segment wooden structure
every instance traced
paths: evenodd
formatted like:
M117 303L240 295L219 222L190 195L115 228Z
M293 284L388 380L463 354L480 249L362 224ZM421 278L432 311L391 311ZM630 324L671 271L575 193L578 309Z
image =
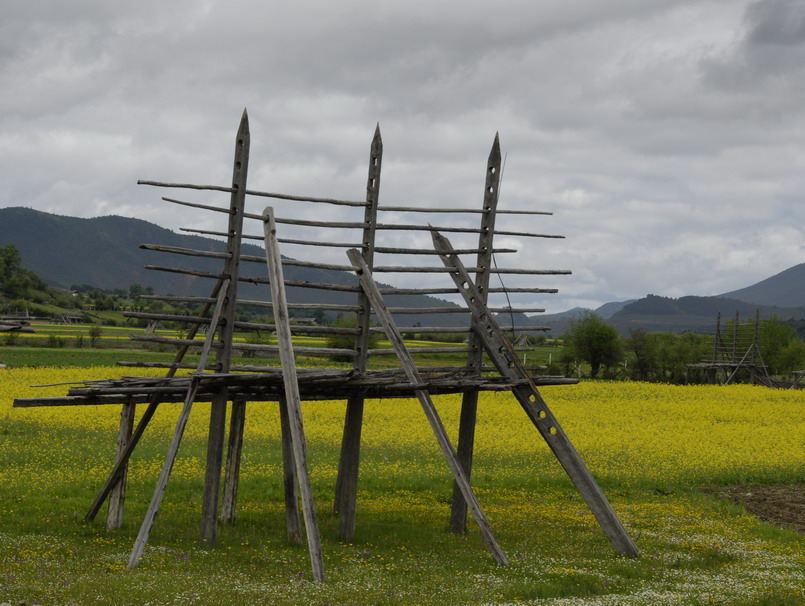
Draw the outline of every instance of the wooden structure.
M519 287L506 289L490 286L491 275L562 275L566 270L497 268L492 255L516 252L509 248L494 248L496 234L527 239L561 237L545 234L497 229L495 219L502 215L538 216L551 214L538 211L507 211L497 209L501 170L500 146L496 136L486 167L482 209L380 206L379 195L383 149L379 127L372 139L365 199L356 201L294 196L247 189L250 134L245 111L236 138L232 185L226 186L141 182L155 186L229 193L227 208L165 198L169 202L227 216L226 253L216 253L146 244L142 247L175 255L218 258L223 267L218 274L161 266L151 268L200 276L211 280L210 297L154 297L204 305L195 317L135 312L128 315L145 320L180 320L191 325L185 338L170 339L149 335L138 338L176 346L176 358L171 364L128 364L167 368L165 378L127 377L77 385L65 397L16 400L15 406L122 404L118 458L86 517L92 520L109 497L108 526L120 526L128 460L159 404L182 402L183 407L152 500L129 560L130 569L140 560L162 498L194 402L211 402L201 537L207 545L216 542L219 520L234 522L247 401L277 401L280 409L288 534L291 541L301 541L300 499L314 578L323 579L321 547L310 485L300 401L344 398L347 403L334 504L339 516L339 538L349 540L355 531L361 432L365 398L418 397L455 481L451 525L454 531L463 531L468 508L498 564L508 563L471 488L470 479L479 391L510 390L578 489L616 550L623 555L637 556L637 548L538 391L538 385L576 382L559 377L534 377L525 369L494 315L511 307L495 308L490 299L501 293L550 293L557 289ZM466 305L448 304L423 310L428 313L464 313L468 324L458 329L452 326L416 327L416 333L465 332L469 337L462 345L434 348L413 347L404 340L394 318L423 309L388 305L389 296L459 295ZM279 355L280 365L248 366L233 364L233 331L276 331L277 344L239 343L238 348ZM463 393L457 449L450 442L430 396L445 393ZM292 325L289 318L292 310L357 313L356 328ZM357 277L351 284L297 282L284 278L284 270L296 266L351 272ZM288 303L285 291L288 287L320 289L354 295L354 304ZM304 347L292 344L292 336L331 333L353 336L355 348ZM343 265L280 257L280 246L324 252L339 248L347 250ZM352 369L296 368L296 355L330 357L335 353L352 358ZM283 201L288 215L304 205L304 218L279 217L271 206L259 213L246 212L246 201L267 197ZM442 213L452 218L446 226L381 221L380 215L397 217L411 213ZM378 273L413 273L421 274L418 288L380 287L373 277ZM234 313L240 304L273 309L274 324L238 322ZM461 365L440 367L417 365L418 353L454 353L465 357ZM314 205L334 206L361 215L352 221L315 221ZM432 235L432 245L382 246L378 234L395 234L411 242L417 232ZM239 283L263 284L269 300L244 300L238 297ZM395 354L401 367L369 371L369 358ZM425 260L421 265L386 265L376 262L382 255L402 255ZM243 239L262 240L266 257L241 254ZM441 232L477 239L477 243L456 250ZM382 331L392 347L369 349L369 334ZM459 218L480 215L479 227L463 227ZM135 405L148 406L136 428L132 423ZM183 360L189 349L201 350L198 362L191 365ZM311 229L315 236L289 237L285 234L297 228ZM261 226L260 234L248 234L243 224ZM225 424L227 406L232 406L228 439ZM333 233L358 234L346 238L327 239ZM439 275L449 278L446 284L430 284ZM217 502L223 475L223 503ZM176 375L179 369L191 369L190 375ZM267 271L262 277L247 266ZM535 326L513 327L533 331ZM543 311L519 308L517 312ZM460 258L472 259L467 267Z
M29 333L35 332L33 328L30 327L30 321L24 320L0 318L0 332Z
M777 386L769 374L768 368L763 362L759 346L760 319L758 310L754 321L741 323L738 311L730 326L722 327L720 312L717 316L713 340L712 356L703 362L686 365L687 371L697 373L703 378L703 382L712 383L728 384L741 381L773 387Z

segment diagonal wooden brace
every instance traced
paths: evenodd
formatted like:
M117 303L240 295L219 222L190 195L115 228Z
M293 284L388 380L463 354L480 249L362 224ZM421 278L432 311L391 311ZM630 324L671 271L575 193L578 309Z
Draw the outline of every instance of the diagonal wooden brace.
M489 523L470 485L469 480L460 463L454 450L429 393L425 390L417 390L416 394L451 470L455 480L498 564L505 566L509 565L508 558L493 536ZM356 272L361 286L383 326L387 337L393 347L408 378L413 384L423 384L422 379L398 329L388 309L365 261L357 249L349 249L347 253L352 264L357 268Z
M210 327L197 366L197 373L192 376L190 384L186 393L183 407L181 412L151 501L141 526L128 562L128 569L131 570L137 566L150 536L150 532L157 515L171 473L177 456L180 444L192 407L201 377L206 367L208 356L214 340L215 328L220 320L229 280L227 278L223 283L213 314Z
M502 376L512 379L528 379L530 384L514 387L512 392L557 458L596 518L613 546L621 555L633 557L638 556L640 552L578 453L541 396L509 341L488 308L466 269L447 238L433 230L432 238L445 266L454 270L450 274L467 304L478 327L478 334L489 357Z
M266 207L263 214L266 256L270 282L281 365L293 455L298 482L303 504L303 515L314 581L319 582L323 581L323 560L320 537L308 467L300 395L292 342L280 252L276 232L276 226L272 207Z

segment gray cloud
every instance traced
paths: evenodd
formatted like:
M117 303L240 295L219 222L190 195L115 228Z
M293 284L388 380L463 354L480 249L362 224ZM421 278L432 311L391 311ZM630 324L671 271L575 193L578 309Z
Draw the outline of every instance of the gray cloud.
M215 219L163 205L156 190L134 186L137 179L226 183L230 177L234 133L242 108L248 106L253 137L250 186L273 191L360 198L365 184L368 147L376 122L381 124L385 147L381 197L384 204L480 205L485 157L497 131L507 156L500 206L555 211L555 217L537 219L528 230L567 235L567 240L510 241L529 250L517 263L574 270L574 276L546 280L563 291L555 298L517 301L554 310L646 295L713 294L739 288L803 261L803 159L805 63L805 8L797 1L674 0L447 2L189 2L13 2L0 23L0 206L22 205L81 217L114 213L142 217L175 229L187 225L215 230ZM220 195L192 196L193 200L221 202ZM339 218L337 208L323 208L321 217ZM423 235L411 234L408 244L426 245ZM519 225L513 217L500 217L500 226Z

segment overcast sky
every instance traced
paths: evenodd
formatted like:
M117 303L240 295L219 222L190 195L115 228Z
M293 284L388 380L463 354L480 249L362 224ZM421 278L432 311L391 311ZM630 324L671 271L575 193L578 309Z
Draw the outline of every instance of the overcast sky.
M380 204L443 207L481 207L486 158L497 131L506 157L499 208L552 211L553 217L499 217L499 228L565 235L566 240L498 239L523 249L517 258L498 256L498 266L572 269L573 275L526 280L533 285L560 288L560 295L520 298L519 305L543 305L550 312L645 296L713 295L747 286L805 260L805 0L622 0L374 1L208 1L5 0L0 33L0 207L24 206L59 214L87 217L114 214L143 218L168 228L222 229L221 217L160 202L160 195L226 204L226 198L136 185L137 179L229 184L235 133L244 106L251 122L250 189L361 200L365 192L369 144L378 122L385 142ZM383 219L447 225L456 219L441 215L394 216ZM339 217L338 208L322 206L319 217ZM425 245L422 233L406 244ZM258 213L266 200L260 199L249 208Z

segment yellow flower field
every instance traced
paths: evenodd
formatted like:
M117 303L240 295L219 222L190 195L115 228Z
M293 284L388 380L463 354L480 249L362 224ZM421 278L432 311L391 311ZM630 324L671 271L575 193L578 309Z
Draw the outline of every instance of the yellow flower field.
M514 562L509 569L496 568L471 520L467 536L445 532L451 491L449 472L417 400L368 400L362 442L358 534L353 545L335 542L336 517L330 512L345 406L343 401L303 403L312 477L323 535L327 581L321 587L310 583L305 551L284 544L278 411L275 403L252 403L248 406L238 525L223 530L220 548L205 551L195 546L209 406L196 405L152 539L140 568L130 573L121 571L160 468L180 406L166 404L155 417L131 466L127 520L122 531L107 534L100 520L90 525L79 521L112 463L120 407L11 408L13 399L66 394L67 385L32 389L31 385L106 378L123 374L120 368L0 369L0 539L0 602L35 598L45 603L255 603L463 604L468 603L636 604L716 603L797 603L805 598L804 540L791 531L774 530L732 506L698 493L700 485L802 482L805 477L805 393L748 386L686 386L592 382L542 389L543 395L644 553L638 560L625 560L614 553L558 464L510 393L486 393L480 399L473 484L498 538ZM456 436L461 396L434 398L450 435Z

